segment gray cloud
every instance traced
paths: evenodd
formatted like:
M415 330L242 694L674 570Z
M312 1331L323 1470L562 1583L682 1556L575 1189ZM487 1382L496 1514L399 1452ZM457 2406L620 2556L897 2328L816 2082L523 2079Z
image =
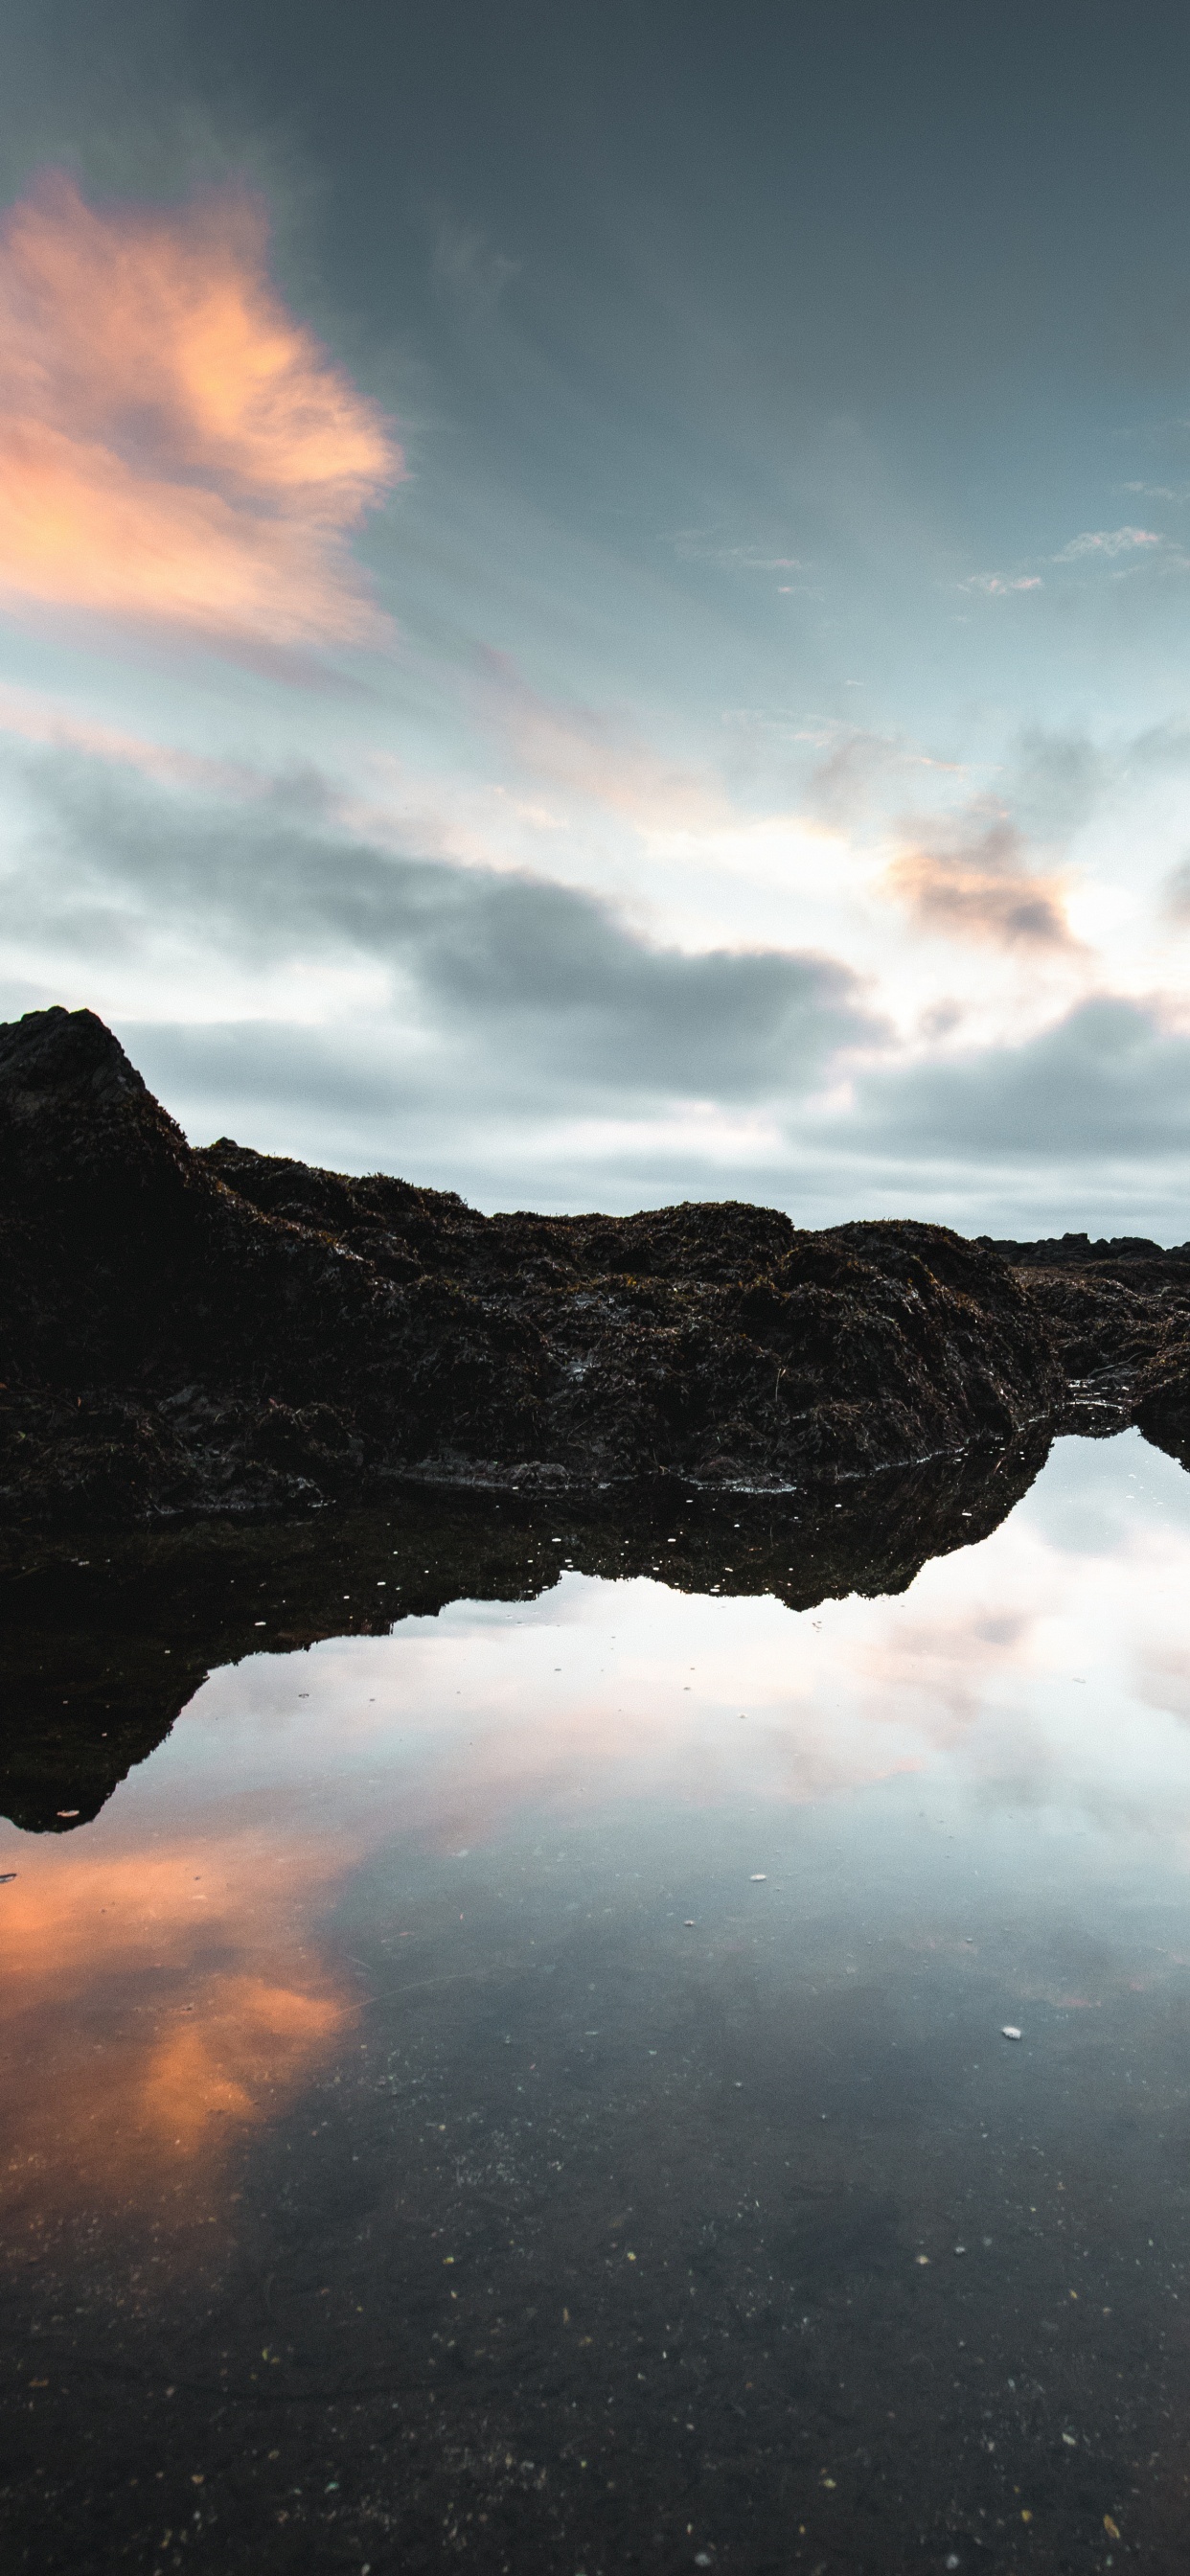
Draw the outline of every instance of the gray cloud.
M653 943L606 903L547 880L392 853L338 832L323 782L296 775L252 804L203 804L57 751L25 762L25 780L41 801L35 853L11 871L3 895L15 1008L51 999L94 1000L104 967L151 1002L156 955L193 956L200 989L217 991L220 960L264 977L293 964L381 967L372 1001L312 1030L259 1018L195 1026L142 1015L118 1023L135 1061L197 1139L228 1129L269 1148L461 1188L483 1204L638 1205L686 1195L743 1195L786 1204L802 1223L897 1208L979 1229L1033 1233L1066 1223L1185 1236L1183 1197L1190 1132L1190 1039L1167 1025L1155 1005L1100 995L1027 1044L953 1054L940 1023L938 1053L907 1066L867 1010L858 981L832 959L776 950L688 955ZM760 1109L751 1160L707 1137L684 1112L705 1102L735 1116ZM68 989L39 991L26 961L52 940ZM848 1103L823 1094L850 1067L855 1083Z
M883 1074L879 1087L862 1085L853 1116L868 1153L883 1147L909 1160L1097 1164L1116 1158L1154 1165L1190 1155L1190 1037L1166 1027L1153 1005L1107 995L1086 1000L1052 1028L1017 1047L987 1048L964 1059L952 1057Z
M465 1058L490 1098L522 1098L546 1082L554 1104L689 1098L740 1102L812 1089L839 1050L880 1039L855 975L829 958L777 949L690 954L653 944L603 900L552 881L392 853L336 834L318 781L297 782L257 807L202 809L134 781L116 782L84 760L55 753L28 763L46 809L38 865L10 881L5 904L10 938L52 938L63 960L128 960L152 933L262 969L300 960L357 959L388 968L399 1016Z

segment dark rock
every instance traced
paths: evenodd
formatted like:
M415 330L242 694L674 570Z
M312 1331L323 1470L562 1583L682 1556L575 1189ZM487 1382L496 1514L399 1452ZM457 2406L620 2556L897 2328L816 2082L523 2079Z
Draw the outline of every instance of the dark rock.
M478 1214L458 1198L378 1175L356 1180L221 1142L192 1151L95 1015L50 1010L0 1029L0 1498L11 1517L287 1509L370 1492L399 1477L555 1492L667 1475L708 1486L788 1488L813 1474L854 1476L978 1444L1000 1446L1059 1410L1064 1387L1038 1303L999 1255L938 1227L895 1221L800 1232L782 1213L731 1202L681 1206L624 1218Z
M1056 1242L999 1244L1046 1320L1068 1387L1066 1428L1107 1433L1135 1421L1155 1442L1190 1463L1190 1246L1163 1248L1142 1238L1117 1238L1109 1243L1069 1234Z
M1153 1261L1190 1267L1190 1243L1167 1249L1149 1238L1128 1236L1092 1241L1085 1232L1067 1232L1063 1236L1024 1241L981 1236L975 1239L1017 1268L1081 1269L1090 1264L1129 1264Z

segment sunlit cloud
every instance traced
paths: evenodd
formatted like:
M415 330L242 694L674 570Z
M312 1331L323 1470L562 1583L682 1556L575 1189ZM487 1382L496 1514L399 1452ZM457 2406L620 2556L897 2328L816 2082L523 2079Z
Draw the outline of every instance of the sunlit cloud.
M909 910L920 930L960 941L1008 949L1073 950L1079 947L1067 920L1062 880L1030 868L1023 834L1005 815L976 806L953 822L924 826L909 839L886 873L886 890Z
M267 223L261 203L239 190L208 195L182 211L88 207L69 178L49 173L0 227L0 598L184 630L223 647L280 650L376 642L387 626L348 550L347 536L405 468L380 414L283 304L267 274Z

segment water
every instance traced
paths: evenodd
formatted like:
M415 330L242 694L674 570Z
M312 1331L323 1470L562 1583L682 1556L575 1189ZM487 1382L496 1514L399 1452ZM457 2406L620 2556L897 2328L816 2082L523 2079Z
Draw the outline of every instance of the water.
M899 1591L818 1600L805 1569L854 1544L857 1507L672 1503L629 1542L541 1507L404 1505L348 1530L186 1542L27 1578L8 1804L53 1831L0 1826L3 1963L4 2529L12 2569L498 2571L1011 2569L1182 2568L1186 2556L1190 2156L1190 1478L1131 1434L1059 1443L1031 1487L1025 1462L994 1503L951 1480L936 1555ZM878 1578L935 1507L907 1485L871 1546ZM644 1572L588 1572L615 1547Z

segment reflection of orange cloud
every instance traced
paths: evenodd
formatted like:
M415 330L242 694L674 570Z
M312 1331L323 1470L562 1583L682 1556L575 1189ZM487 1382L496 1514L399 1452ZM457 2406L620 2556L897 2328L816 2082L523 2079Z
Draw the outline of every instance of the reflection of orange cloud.
M404 468L378 413L285 310L266 277L266 225L260 205L241 193L221 193L179 214L90 210L67 179L52 175L11 211L0 233L0 589L28 600L180 625L225 642L280 647L369 640L384 628L345 549L344 536Z
M84 2173L89 2193L140 2193L151 2178L166 2186L282 2107L332 2042L354 2000L305 1959L304 1936L350 1856L329 1836L288 1847L285 1826L220 1839L121 1849L107 1828L87 1847L72 1841L29 1844L5 1914L5 1951L0 1986L0 2031L10 2082L6 2123L10 2193L35 2175L40 2195L54 2172L69 2193ZM287 1876L300 1874L303 1901L296 1922L277 1889L280 1850Z
M1026 863L1024 837L1005 817L975 814L947 831L935 827L914 837L889 868L885 882L890 895L907 906L922 929L978 945L1056 950L1078 948L1065 915L1063 886L1057 877L1035 873Z
M207 2143L212 2123L228 2118L241 2125L257 2121L275 2102L278 2083L286 2086L307 2072L310 2058L342 2023L342 2008L333 2001L249 1974L212 1979L204 1989L201 2015L173 2027L150 2053L140 2100L144 2119L166 2144L197 2150Z

